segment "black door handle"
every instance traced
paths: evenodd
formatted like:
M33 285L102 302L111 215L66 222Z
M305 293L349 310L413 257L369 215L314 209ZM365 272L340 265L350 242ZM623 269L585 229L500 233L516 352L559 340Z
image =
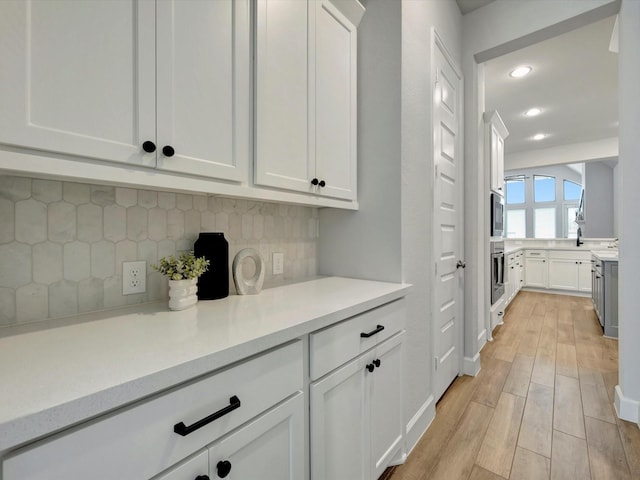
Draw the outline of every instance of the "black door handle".
M168 157L172 157L175 153L175 151L173 147L169 145L167 145L163 147L162 151L164 156Z
M385 327L381 325L377 325L376 329L372 330L371 332L365 333L361 333L360 336L362 338L368 338L382 331Z
M148 153L151 153L155 151L156 149L156 145L151 141L145 141L142 145L143 150Z
M315 186L317 186L319 184L319 180L317 178L313 178L311 181L311 184Z
M193 480L210 480L210 477L207 475L199 475Z
M373 363L375 366L376 367L380 367L381 363L381 360L377 359L376 358L373 362Z
M232 467L231 462L230 462L226 460L222 461L219 461L216 466L217 470L217 474L219 478L225 478L230 472Z
M373 372L375 368L374 364L368 364L367 363L366 368L369 372Z
M189 426L187 426L182 422L174 425L174 432L182 436L185 436L199 429L238 408L241 406L241 402L237 396L232 396L229 400L229 405L203 419L200 420Z
M326 182L324 180L320 180L319 182L319 186L321 187L325 187L326 186Z

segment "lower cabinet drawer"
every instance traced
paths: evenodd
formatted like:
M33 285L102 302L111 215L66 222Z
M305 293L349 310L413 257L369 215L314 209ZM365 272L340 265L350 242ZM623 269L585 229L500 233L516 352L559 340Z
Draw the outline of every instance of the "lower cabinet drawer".
M150 478L175 464L303 388L302 342L298 341L150 399L44 440L15 452L6 458L2 466L2 480L68 480L85 478L111 480L142 480ZM175 432L184 423L184 436Z
M310 334L310 378L315 380L395 334L404 328L406 313L405 299L402 298L376 308L314 333Z

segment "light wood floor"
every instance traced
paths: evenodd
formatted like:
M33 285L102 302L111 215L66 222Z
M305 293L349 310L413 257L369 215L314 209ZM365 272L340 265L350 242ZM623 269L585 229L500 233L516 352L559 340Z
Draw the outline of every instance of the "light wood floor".
M562 480L603 479L622 480L640 479L640 430L637 425L617 419L613 406L613 390L617 383L618 349L616 340L604 338L589 299L521 291L508 309L503 325L496 328L493 342L486 344L481 353L482 370L476 378L465 376L457 378L437 406L435 419L404 465L386 470L384 480L495 480L506 479L521 480L554 479Z

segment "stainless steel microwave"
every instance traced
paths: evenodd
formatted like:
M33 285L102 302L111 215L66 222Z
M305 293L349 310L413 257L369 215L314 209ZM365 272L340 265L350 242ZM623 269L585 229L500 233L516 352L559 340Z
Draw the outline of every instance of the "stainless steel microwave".
M491 198L490 202L491 206L491 237L503 237L504 231L504 198L500 195L496 193L491 193Z

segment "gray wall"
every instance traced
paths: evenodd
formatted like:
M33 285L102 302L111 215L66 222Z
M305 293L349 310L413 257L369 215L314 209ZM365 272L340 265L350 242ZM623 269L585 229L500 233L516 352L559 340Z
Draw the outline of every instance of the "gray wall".
M613 168L608 165L601 162L586 162L585 167L585 223L582 232L585 237L598 238L609 238L615 236L614 229L614 175Z

